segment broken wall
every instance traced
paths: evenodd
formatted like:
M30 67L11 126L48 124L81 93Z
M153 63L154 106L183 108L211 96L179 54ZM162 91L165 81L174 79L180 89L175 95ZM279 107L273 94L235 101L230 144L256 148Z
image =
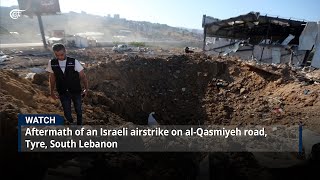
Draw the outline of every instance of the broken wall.
M320 20L317 25L317 38L315 42L315 51L312 61L311 66L318 68L320 68Z
M283 63L290 63L291 55L291 54L290 50L286 49L285 47L275 46L267 46L255 45L254 48L253 53L253 57L258 61L260 61L266 63L272 63L276 64ZM295 65L300 65L303 60L304 56L306 51L301 50L297 50L296 47L294 50L293 48L293 53L292 64Z
M278 45L274 45L260 44L262 45L246 46L240 46L236 52L231 52L226 55L233 56L237 56L245 60L253 60L260 61L266 63L280 64L281 63L289 63L292 55L292 65L300 65L304 58L306 51L304 50L298 50L298 46L293 46L289 50L287 46ZM206 48L207 51L206 54L213 55L222 55L231 50L229 49L235 48L232 46L227 46L230 44L230 40L222 38L218 41L214 40L217 38L212 38L212 40L207 43ZM292 50L293 54L290 54Z

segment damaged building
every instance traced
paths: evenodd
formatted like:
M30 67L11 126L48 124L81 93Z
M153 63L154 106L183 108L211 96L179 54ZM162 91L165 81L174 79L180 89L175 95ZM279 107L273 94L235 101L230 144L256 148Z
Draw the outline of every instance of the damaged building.
M243 59L252 59L258 62L278 64L281 63L288 63L295 66L310 65L315 68L320 68L320 45L319 47L320 38L318 34L320 34L320 22L311 22L267 16L268 15L263 16L258 12L250 12L250 13L227 19L221 20L209 16L203 15L202 26L204 30L203 50L210 54L227 55L233 55L241 57Z

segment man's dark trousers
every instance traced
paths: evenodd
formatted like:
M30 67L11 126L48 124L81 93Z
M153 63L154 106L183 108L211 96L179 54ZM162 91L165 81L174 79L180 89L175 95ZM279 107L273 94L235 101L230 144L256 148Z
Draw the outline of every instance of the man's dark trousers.
M64 115L67 120L69 123L73 123L72 113L71 106L71 102L72 100L77 116L77 125L82 125L82 100L81 93L73 93L67 92L65 93L58 96L60 96L60 100L64 111Z

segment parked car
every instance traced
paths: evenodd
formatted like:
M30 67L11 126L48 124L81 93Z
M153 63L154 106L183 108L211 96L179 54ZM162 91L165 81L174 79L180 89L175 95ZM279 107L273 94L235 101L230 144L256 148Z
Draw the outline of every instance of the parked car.
M121 44L116 46L115 46L111 49L115 52L125 52L132 51L132 48L129 47L125 44Z
M51 37L47 39L47 43L48 45L52 45L56 43L63 43L64 44L65 43L65 39L63 38L53 37Z

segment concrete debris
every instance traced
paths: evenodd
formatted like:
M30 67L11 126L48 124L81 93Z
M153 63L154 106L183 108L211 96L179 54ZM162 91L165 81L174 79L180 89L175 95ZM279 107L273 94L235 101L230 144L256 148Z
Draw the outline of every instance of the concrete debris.
M241 88L240 90L240 94L242 94L247 90L245 88Z
M305 150L305 156L308 158L313 158L311 157L312 151L313 146L317 144L318 143L320 143L320 134L309 129L303 129L302 133L303 141L303 146Z
M28 79L33 80L33 78L36 73L28 73L25 78Z
M308 95L310 92L311 91L306 89L303 91L304 95Z
M42 73L46 72L44 68L41 68L33 67L28 69L33 73L39 74Z
M7 55L3 55L1 56L0 57L0 63L2 63L6 61L8 61L14 58Z
M159 125L155 118L154 119L155 112L151 112L148 117L148 125L152 126L153 125Z

